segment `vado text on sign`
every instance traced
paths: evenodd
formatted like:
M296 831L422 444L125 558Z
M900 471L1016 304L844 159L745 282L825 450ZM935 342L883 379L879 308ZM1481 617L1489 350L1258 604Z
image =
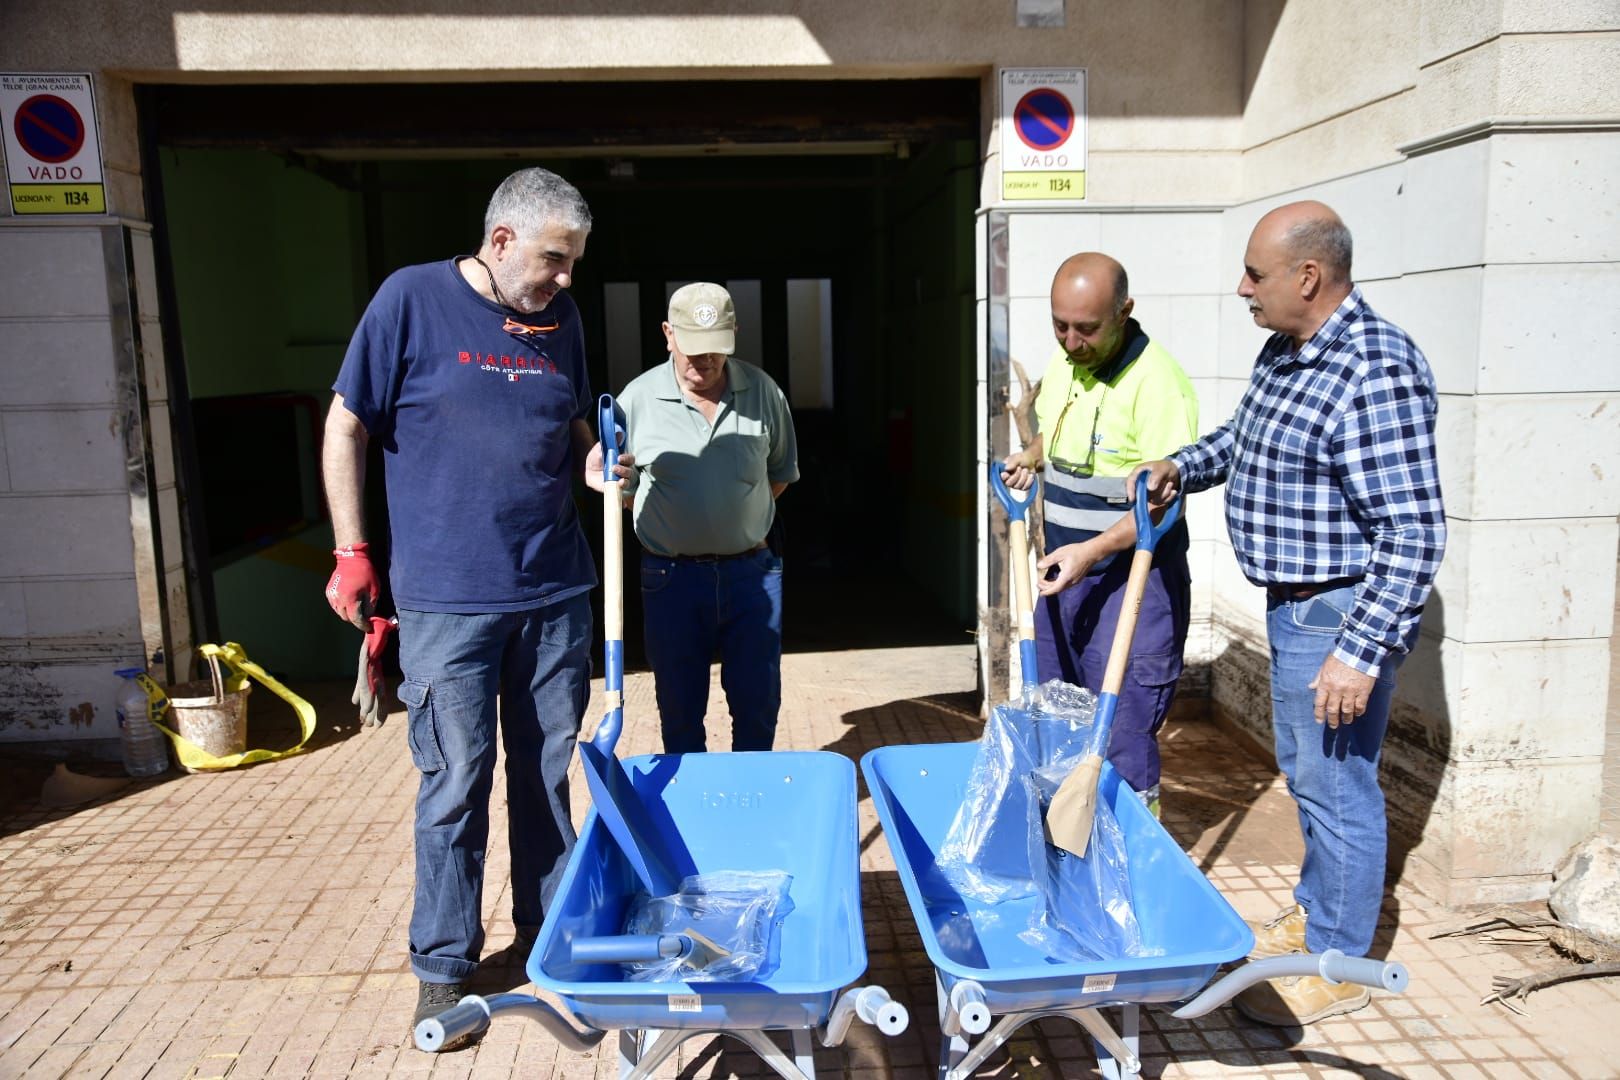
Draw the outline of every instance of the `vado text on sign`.
M86 74L0 73L0 143L3 147L13 212L17 214L98 214L106 212L101 153L91 77Z
M1003 69L1001 73L1001 162L1004 200L1044 200L1077 201L1085 198L1086 142L1086 73L1084 69Z

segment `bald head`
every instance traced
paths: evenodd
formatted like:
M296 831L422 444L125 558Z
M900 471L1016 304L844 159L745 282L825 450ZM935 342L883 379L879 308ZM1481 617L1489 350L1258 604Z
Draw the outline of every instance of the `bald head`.
M1108 363L1119 351L1132 307L1126 270L1117 260L1097 252L1083 252L1066 259L1054 276L1051 293L1051 309L1055 335L1072 362L1094 370Z
M1332 285L1349 285L1352 280L1352 241L1350 232L1336 212L1322 202L1307 200L1283 205L1266 214L1256 226L1254 234L1257 238L1263 234L1286 254L1292 266L1298 266L1310 259L1319 263L1325 281Z
M1060 288L1070 291L1096 289L1106 293L1114 313L1118 314L1129 298L1129 284L1126 270L1117 260L1099 252L1081 252L1067 258L1054 276L1053 291L1055 296Z
M1352 246L1350 232L1333 209L1317 201L1299 201L1276 208L1262 217L1252 231L1244 257L1244 274L1237 291L1246 302L1257 325L1289 334L1299 346L1321 327L1353 288L1351 269Z

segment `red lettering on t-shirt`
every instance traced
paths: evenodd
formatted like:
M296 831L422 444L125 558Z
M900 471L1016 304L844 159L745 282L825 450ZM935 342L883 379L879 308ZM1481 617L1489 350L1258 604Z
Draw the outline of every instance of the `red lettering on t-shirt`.
M467 351L459 351L459 362L462 364L469 364L472 360L471 354Z

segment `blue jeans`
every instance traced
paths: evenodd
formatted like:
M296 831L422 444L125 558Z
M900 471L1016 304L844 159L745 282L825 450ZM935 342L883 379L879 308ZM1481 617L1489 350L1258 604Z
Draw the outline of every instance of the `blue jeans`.
M410 963L419 980L444 983L465 981L476 969L484 938L481 920L482 887L496 746L497 708L505 760L514 924L521 931L537 933L574 843L567 776L589 693L592 617L587 593L537 609L483 616L400 610L401 697L409 712L408 733L412 758L421 775L415 814L415 899L410 925Z
M1106 756L1130 787L1151 802L1155 799L1162 769L1157 736L1169 711L1181 673L1190 612L1190 575L1185 553L1161 553L1150 570L1139 612ZM1041 680L1059 679L1100 693L1122 605L1132 552L1119 554L1103 572L1088 575L1056 596L1037 597L1035 618L1037 666Z
M1315 692L1308 687L1332 649L1355 597L1355 584L1299 601L1268 598L1267 626L1271 655L1271 687L1276 755L1296 803L1305 851L1295 898L1308 912L1306 943L1312 953L1335 947L1352 956L1365 956L1372 944L1384 889L1387 841L1385 803L1378 779L1379 752L1386 732L1397 670L1404 654L1394 653L1383 662L1365 713L1350 724L1332 728L1314 718Z
M704 752L710 664L717 649L720 655L722 684L732 718L732 751L771 750L781 697L782 560L765 548L747 555L730 559L680 560L642 554L641 576L646 654L653 670L665 753Z

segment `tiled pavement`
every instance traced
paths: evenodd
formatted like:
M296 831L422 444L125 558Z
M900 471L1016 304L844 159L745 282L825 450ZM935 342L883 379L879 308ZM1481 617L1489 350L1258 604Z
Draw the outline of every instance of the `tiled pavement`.
M214 1077L379 1075L605 1077L617 1075L611 1037L592 1055L565 1053L533 1022L503 1017L473 1049L436 1057L411 1050L405 1037L416 988L403 957L411 880L409 829L414 780L398 714L378 731L330 722L353 711L334 687L312 692L324 718L314 751L296 758L220 775L171 776L70 811L42 811L28 787L0 797L0 917L0 1077ZM1471 938L1430 940L1430 933L1456 918L1409 889L1397 887L1386 904L1379 943L1411 969L1411 989L1403 998L1376 994L1372 1007L1298 1032L1263 1028L1224 1008L1194 1023L1146 1013L1142 1053L1147 1076L1480 1078L1620 1075L1620 982L1596 980L1563 984L1534 994L1523 1017L1479 1003L1495 974L1522 974L1558 963L1546 948L1507 950ZM970 646L802 653L787 657L781 746L857 755L878 744L975 738ZM1180 719L1166 728L1166 824L1243 916L1261 918L1286 901L1300 853L1292 806L1277 776L1205 723ZM930 1077L938 1038L930 970L865 791L861 807L863 896L872 981L883 984L912 1009L911 1030L891 1040L857 1024L844 1048L816 1054L824 1077ZM1088 1045L1072 1023L1043 1020L989 1062L980 1075L1010 1078L1094 1076ZM504 824L497 821L491 841L486 916L490 939L478 988L487 993L525 986L521 965L510 953ZM752 1055L732 1041L692 1040L660 1076L719 1077L766 1075ZM626 753L650 752L656 739L649 675L628 679ZM575 808L583 816L585 787L575 783ZM714 725L712 743L726 745L724 725Z

